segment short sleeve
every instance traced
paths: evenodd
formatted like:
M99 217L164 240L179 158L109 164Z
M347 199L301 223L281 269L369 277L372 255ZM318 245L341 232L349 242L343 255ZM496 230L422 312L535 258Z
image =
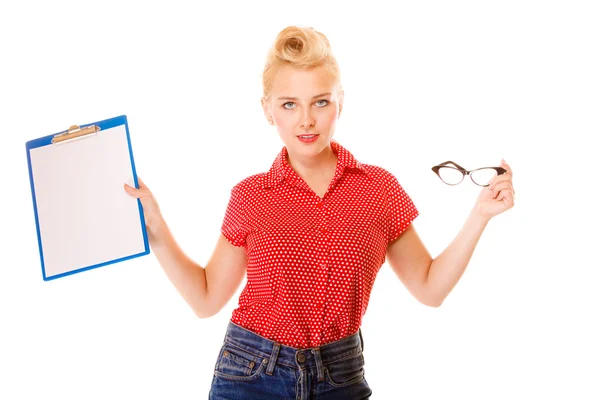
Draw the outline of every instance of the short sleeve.
M406 229L419 214L418 210L411 199L399 183L396 177L391 174L390 175L387 194L388 193L386 206L387 212L387 242L389 243L399 237L402 232Z
M243 192L237 185L232 188L229 201L225 213L221 229L221 233L226 237L229 242L235 246L245 246L246 242L247 232L248 232L245 217L244 207L245 199Z

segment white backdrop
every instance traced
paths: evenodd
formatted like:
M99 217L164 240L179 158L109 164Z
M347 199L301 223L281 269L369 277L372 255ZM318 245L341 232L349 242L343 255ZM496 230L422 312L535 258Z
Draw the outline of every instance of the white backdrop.
M242 287L218 316L198 320L168 280L153 255L46 282L42 281L24 142L81 124L127 114L137 171L153 191L178 241L189 255L204 266L215 246L231 187L246 176L267 170L283 145L274 129L265 122L260 105L261 75L266 53L279 31L289 24L315 27L329 37L342 69L346 100L335 138L364 163L380 165L395 174L421 211L415 227L433 256L438 255L459 231L480 190L468 180L456 188L444 185L429 168L449 159L469 168L498 164L503 156L515 171L516 207L490 221L465 274L440 309L419 305L385 264L378 276L363 324L367 378L376 399L466 399L599 398L600 354L598 317L598 167L592 142L600 131L600 13L594 1L465 1L395 2L394 7L377 1L348 4L325 2L181 2L3 2L0 6L0 152L2 229L0 233L0 398L121 399L206 399L220 343Z

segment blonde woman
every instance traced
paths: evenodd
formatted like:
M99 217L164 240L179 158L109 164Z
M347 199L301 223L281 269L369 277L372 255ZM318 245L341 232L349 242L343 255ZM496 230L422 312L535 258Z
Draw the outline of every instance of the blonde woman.
M381 167L361 163L333 137L344 99L339 68L326 37L314 29L291 26L281 31L269 53L263 75L262 107L268 123L275 126L284 145L268 171L247 177L233 187L222 225L220 238L207 265L203 267L190 260L174 240L151 192L140 179L138 189L126 186L126 191L142 201L153 251L169 278L198 316L204 318L214 315L230 300L246 274L247 281L229 323L215 366L209 399L367 399L372 392L365 378L362 338L360 328L376 275L386 259L398 277L419 302L432 307L439 306L455 285L465 269L480 236L490 218L513 206L512 172L507 164L501 164L509 172L495 177L489 187L483 189L464 227L444 252L433 260L411 223L419 215L415 205L394 176Z

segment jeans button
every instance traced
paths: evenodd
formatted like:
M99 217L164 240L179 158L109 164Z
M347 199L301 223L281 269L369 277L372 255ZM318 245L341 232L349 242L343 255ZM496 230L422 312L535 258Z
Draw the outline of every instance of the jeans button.
M297 356L297 358L298 362L302 363L302 362L306 361L306 358L304 354L303 353L299 353Z

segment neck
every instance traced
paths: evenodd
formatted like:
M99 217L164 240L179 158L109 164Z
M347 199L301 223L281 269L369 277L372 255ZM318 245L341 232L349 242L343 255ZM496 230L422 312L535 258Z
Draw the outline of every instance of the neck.
M319 154L313 157L304 157L290 156L288 151L287 158L288 162L293 169L302 177L317 177L326 175L337 166L337 156L333 151L330 144Z

